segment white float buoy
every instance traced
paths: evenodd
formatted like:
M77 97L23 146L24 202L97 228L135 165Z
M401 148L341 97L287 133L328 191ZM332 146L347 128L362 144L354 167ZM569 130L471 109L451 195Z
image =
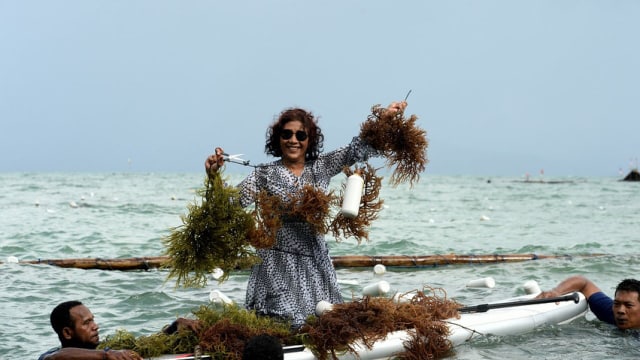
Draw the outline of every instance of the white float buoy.
M337 280L338 284L347 285L357 285L360 283L356 280L349 280L339 279Z
M487 277L485 278L472 280L467 283L465 287L476 287L476 288L480 287L493 288L495 285L495 280L491 277Z
M390 289L390 287L389 283L383 280L373 284L368 285L363 288L363 295L374 296L380 296L384 295L388 293Z
M333 306L334 305L329 302L324 300L321 300L321 301L317 303L315 310L316 316L320 316L326 312L332 310Z
M392 300L396 303L400 304L401 303L406 303L411 301L416 294L414 293L406 293L402 294L400 293L396 293L392 298Z
M532 295L533 294L538 294L542 291L541 290L538 284L535 280L529 280L523 284L523 288L524 288L526 294Z
M224 272L223 270L219 268L215 268L212 272L211 274L212 276L215 280L219 280L224 274Z
M385 273L386 272L386 268L385 265L381 264L376 264L373 268L374 274L377 275L381 275Z
M69 204L70 207L73 208L77 208L78 206L78 204L74 201L70 201Z
M7 263L19 263L19 259L17 257L13 256L9 256L8 258L7 256Z
M223 304L231 304L234 302L219 290L212 290L209 295L209 298L211 302Z

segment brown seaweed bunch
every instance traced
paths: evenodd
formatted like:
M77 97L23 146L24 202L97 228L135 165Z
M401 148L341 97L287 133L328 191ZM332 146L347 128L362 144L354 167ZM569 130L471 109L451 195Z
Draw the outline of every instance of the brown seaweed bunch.
M459 316L457 310L460 305L453 301L426 295L419 291L409 303L398 303L388 298L377 298L367 297L353 302L334 305L332 310L317 318L312 317L303 329L306 333L305 343L319 359L338 359L339 355L348 352L357 355L358 345L371 349L375 341L383 339L392 331L414 329L403 353L397 354L400 358L413 359L440 358L450 353L452 346L447 337L449 333L448 327L442 320Z
M437 359L451 355L453 347L447 336L449 335L449 329L445 323L441 320L460 317L458 310L459 304L446 298L446 292L442 289L429 288L434 295L438 290L442 292L444 296L428 296L422 291L418 291L412 298L408 305L403 304L399 305L398 316L413 327L414 331L410 339L404 344L406 350L397 356L398 359L414 360L427 359ZM416 321L416 319L426 319L426 321Z
M277 196L268 194L264 189L256 194L256 205L252 213L256 226L249 231L248 236L249 243L256 248L270 248L274 246L276 242L276 237L278 229L282 226L281 212L284 204L281 198Z
M329 227L330 206L335 197L333 191L327 193L310 185L305 185L301 190L293 194L288 198L291 205L291 210L287 214L292 218L300 218L312 225L316 233L327 234Z
M205 181L205 187L198 190L197 194L203 197L200 204L195 203L188 205L188 214L181 216L183 224L173 229L170 235L163 239L166 248L165 252L169 259L165 266L171 269L167 278L176 278L176 286L193 287L201 287L207 284L207 275L217 268L224 270L224 276L218 280L223 281L227 279L230 271L239 268L245 268L259 261L247 243L247 233L255 227L253 217L240 206L238 189L224 184L220 170L208 176Z
M212 354L214 359L241 359L243 350L246 342L256 335L266 334L280 339L282 343L289 344L294 341L289 329L291 325L287 322L279 321L273 318L257 316L253 311L242 309L235 305L229 305L219 309L203 306L195 313L206 326L201 334L199 344L205 353Z
M419 180L419 175L425 168L428 162L426 151L428 144L425 131L416 125L417 116L412 114L408 120L404 116L404 112L390 112L378 105L374 105L367 120L361 125L360 138L377 150L386 158L386 164L388 168L395 167L389 182L394 186L409 181L411 186Z
M297 219L311 224L316 232L323 234L327 233L329 228L329 222L330 206L334 200L334 196L333 191L326 193L309 185L307 185L298 191L289 195L285 201L281 197L274 195L270 195L264 190L260 191L256 196L256 206L252 214L256 222L257 226L249 232L249 241L255 248L269 248L275 245L277 232L282 225L283 218L290 219Z
M368 229L373 221L377 219L380 211L383 205L383 200L378 198L382 185L382 177L377 176L375 169L368 162L365 167L357 168L353 171L347 167L343 171L348 178L357 171L364 180L364 187L358 214L355 218L348 218L339 213L337 215L331 223L331 229L334 236L338 242L342 238L355 237L359 245L363 239L369 240L368 236L369 234ZM346 183L343 183L340 195L334 199L334 206L340 209L346 188Z

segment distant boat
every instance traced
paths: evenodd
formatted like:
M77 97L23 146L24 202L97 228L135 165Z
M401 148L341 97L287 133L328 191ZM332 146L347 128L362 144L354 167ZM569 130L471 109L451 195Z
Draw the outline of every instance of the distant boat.
M625 177L622 181L640 181L640 171L639 173L637 169L632 169Z

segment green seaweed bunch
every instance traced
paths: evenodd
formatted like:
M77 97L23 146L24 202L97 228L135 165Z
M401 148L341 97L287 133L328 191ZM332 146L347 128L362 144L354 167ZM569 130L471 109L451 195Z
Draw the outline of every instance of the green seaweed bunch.
M171 335L160 332L150 335L137 337L126 330L122 329L117 329L114 335L109 335L99 345L99 349L108 348L118 350L133 350L145 358L153 357L157 357L164 354L168 354L191 353L199 342L197 335L190 331L186 330L179 331Z
M275 318L257 315L254 311L244 309L235 304L227 305L211 304L202 306L192 312L202 324L202 330L197 334L187 330L181 330L171 335L161 332L146 336L137 337L123 329L118 329L114 335L110 335L99 345L101 349L107 347L117 350L124 349L134 350L144 357L156 357L167 354L191 353L198 344L204 353L210 355L213 359L240 360L243 348L247 341L254 336L261 334L267 334L279 338L282 343L286 345L302 344L302 336L291 332L289 322Z
M231 186L226 186L222 178L221 170L208 175L205 181L205 187L197 190L197 194L202 197L200 204L196 202L188 205L188 213L181 216L182 225L172 228L171 234L163 239L165 246L165 253L170 258L164 266L170 269L167 279L176 278L176 287L181 286L186 287L204 287L207 282L207 275L219 267L225 273L219 279L219 283L227 280L231 270L248 267L260 261L246 239L250 230L255 228L255 222L252 216L241 207L239 189Z

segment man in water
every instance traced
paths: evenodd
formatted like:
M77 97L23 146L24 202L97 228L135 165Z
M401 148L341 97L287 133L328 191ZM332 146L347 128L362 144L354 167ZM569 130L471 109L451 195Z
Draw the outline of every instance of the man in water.
M591 281L583 276L577 275L568 278L560 283L552 290L543 292L536 297L539 298L547 298L559 296L576 291L583 293L587 300L591 310L599 320L617 326L620 330L635 329L640 329L640 281L633 279L625 279L618 284L615 291L614 300L606 295Z
M58 336L62 346L51 349L40 356L38 360L56 360L60 359L71 360L79 359L86 360L143 360L139 354L131 350L96 350L99 343L99 327L89 309L79 301L68 301L59 304L53 310L50 316L51 325ZM179 318L162 331L169 334L181 329L189 329L196 332L200 330L200 323L196 320Z

